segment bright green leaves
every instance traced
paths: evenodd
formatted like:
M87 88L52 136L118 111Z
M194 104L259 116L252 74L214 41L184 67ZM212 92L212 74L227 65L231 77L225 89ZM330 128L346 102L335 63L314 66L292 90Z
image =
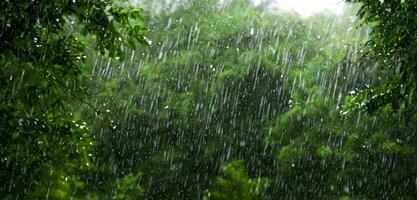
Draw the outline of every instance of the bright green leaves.
M115 200L135 200L140 199L144 190L139 184L139 179L143 175L139 173L135 174L131 173L127 175L122 179L117 181L116 187L117 189L116 195L111 199Z
M223 167L223 171L226 177L224 178L217 178L214 189L213 191L207 190L203 198L205 200L260 200L267 199L266 193L265 193L270 181L269 179L260 177L256 178L252 178L248 177L243 160L235 160L237 161L232 161Z
M103 55L108 55L117 59L124 60L124 52L123 47L127 46L133 49L139 44L142 45L148 45L148 42L144 36L148 31L148 29L144 27L141 15L141 10L133 7L116 4L111 5L111 8L107 11L107 4L102 4L102 9L96 10L92 9L91 17L98 17L99 19L95 18L87 19L87 23L84 27L84 31L87 33L92 33L97 39L97 47Z
M364 110L370 113L374 112L378 109L382 109L387 103L391 107L392 111L398 111L400 108L403 109L404 104L396 100L403 98L404 94L404 86L398 81L387 84L371 89L366 89L361 91L355 92L357 91L351 91L351 95L347 96L345 100L346 102L340 112L344 115L352 112Z

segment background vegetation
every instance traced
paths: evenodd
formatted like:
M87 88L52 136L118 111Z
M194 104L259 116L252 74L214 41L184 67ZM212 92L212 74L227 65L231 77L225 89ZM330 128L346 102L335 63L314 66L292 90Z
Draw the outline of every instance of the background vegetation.
M240 199L415 199L417 195L416 77L417 70L416 21L417 3L412 0L379 1L351 0L352 6L342 15L320 14L304 19L293 13L268 11L267 3L256 5L244 0L222 1L215 0L151 1L145 0L137 2L144 10L132 7L125 1L90 1L7 1L0 3L0 138L0 199Z

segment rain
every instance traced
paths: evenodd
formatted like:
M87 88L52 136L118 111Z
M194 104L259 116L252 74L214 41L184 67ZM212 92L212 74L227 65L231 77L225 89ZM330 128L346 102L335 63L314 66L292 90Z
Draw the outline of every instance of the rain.
M416 58L417 3L412 0L391 1L339 0L314 1L296 0L142 0L120 1L105 0L41 1L16 2L6 0L0 4L0 199L102 199L129 200L133 199L270 200L327 199L347 200L366 199L417 199L417 75Z

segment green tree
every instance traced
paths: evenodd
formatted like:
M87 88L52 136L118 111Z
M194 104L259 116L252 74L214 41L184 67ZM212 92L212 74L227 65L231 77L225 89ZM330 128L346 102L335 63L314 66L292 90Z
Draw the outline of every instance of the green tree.
M371 29L370 39L366 44L367 50L364 58L372 59L378 62L379 70L377 76L381 78L381 83L369 89L361 91L349 99L345 109L345 112L353 108L357 108L372 111L387 106L392 107L394 111L398 111L402 112L406 121L415 119L417 83L417 59L416 55L417 50L416 46L417 40L416 36L417 22L415 15L417 8L417 2L412 0L398 0L382 1L374 0L370 1L358 0L348 0L346 2L359 3L360 7L358 14L363 23L368 25Z
M249 178L245 169L244 162L243 160L238 160L236 161L232 161L227 164L223 167L223 171L226 177L224 178L217 178L215 182L215 189L211 191L206 191L203 199L206 200L260 200L267 199L266 190L269 180L265 178Z
M84 184L79 175L92 166L90 152L93 140L85 122L76 120L69 110L69 103L79 100L85 103L83 93L79 88L81 73L86 58L85 51L90 43L103 54L122 59L124 46L132 46L136 43L145 44L144 34L146 30L140 20L140 10L133 8L125 2L114 2L109 0L67 1L7 1L0 2L0 102L1 117L0 166L0 195L2 199L32 199L49 198L56 199L85 198Z
M109 166L99 177L121 176L139 170L144 173L140 183L146 187L145 198L152 199L195 199L201 197L201 193L213 184L213 179L220 175L222 165L232 160L243 159L247 162L248 173L264 177L271 177L278 181L275 158L276 146L272 145L265 146L265 139L270 133L263 131L271 120L289 110L290 98L295 103L315 99L317 104L323 107L329 106L330 96L336 98L331 106L335 108L343 93L338 85L321 89L331 83L347 83L343 76L354 79L347 72L334 78L329 78L338 71L350 71L338 64L344 61L351 42L355 46L356 40L344 35L350 24L339 27L338 32L330 30L333 16L320 16L313 20L302 20L296 16L289 14L279 16L256 9L243 1L233 1L223 7L218 7L217 1L195 1L195 3L182 5L172 12L163 12L156 14L149 14L147 21L155 32L148 37L155 45L148 49L131 52L131 57L124 60L123 65L98 57L94 68L93 79L104 81L90 87L96 92L92 99L99 105L106 105L112 116L113 123L97 123L95 129L100 139L96 153L103 166ZM279 191L280 186L277 182L273 191ZM110 72L107 66L114 66ZM309 109L314 110L314 106L310 104ZM87 119L95 119L90 115Z
M220 174L222 164L234 159L245 159L249 164L250 174L260 174L273 173L273 166L268 166L273 160L273 154L265 154L264 141L262 127L270 119L277 115L288 101L289 92L283 88L286 84L284 71L288 70L290 60L296 60L308 30L295 16L283 17L276 21L275 15L258 12L250 5L237 0L223 8L219 8L216 1L195 1L195 3L178 7L176 11L154 16L147 20L156 32L148 37L155 45L148 50L131 52L132 57L125 60L124 64L117 67L114 62L97 58L97 65L94 69L93 79L106 81L91 87L97 94L91 98L97 101L97 105L105 105L111 113L114 126L99 122L95 127L100 139L97 150L98 160L110 169L102 173L103 177L116 175L120 176L138 169L144 173L141 181L146 187L145 197L151 199L195 199L201 197L201 193L211 185L211 180ZM287 26L293 28L294 32L277 31ZM112 73L107 72L107 64L114 67ZM313 54L307 50L308 55L304 58L309 59ZM88 119L95 119L89 115Z
M122 180L118 180L117 183L117 191L115 195L112 199L117 200L136 200L140 198L143 194L143 189L139 184L139 179L141 175L140 173L136 174L130 174L126 175Z
M363 41L365 37L357 37L357 32L353 31L349 34L335 34L338 40L327 43L331 46L323 46L322 54L306 68L293 72L292 78L296 78L300 81L293 89L291 96L291 103L288 111L278 116L265 131L270 134L268 142L277 149L278 174L272 181L272 187L276 184L280 186L273 190L273 194L283 194L284 198L308 199L312 198L323 199L351 198L356 199L412 199L416 197L415 189L416 185L412 182L417 176L417 172L414 167L417 160L412 157L416 150L416 142L415 119L405 124L401 108L395 112L391 106L384 106L375 110L372 114L359 110L341 111L337 108L343 103L344 96L355 93L355 88L367 88L366 85L375 85L379 83L378 78L379 69L373 67L375 60L366 60L354 59L360 54L358 50L354 51ZM339 44L348 48L333 49L328 47ZM330 36L322 38L326 40L334 38Z

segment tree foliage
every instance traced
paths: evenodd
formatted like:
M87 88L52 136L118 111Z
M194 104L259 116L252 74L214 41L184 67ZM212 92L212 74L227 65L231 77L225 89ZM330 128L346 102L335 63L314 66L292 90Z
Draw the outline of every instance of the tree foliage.
M149 7L146 11L130 7L127 1L9 1L1 2L0 27L0 199L294 199L416 199L417 183L415 96L415 1L371 1L353 0L348 2L357 2L363 28L354 29L353 9L340 16L324 13L302 18L293 13L268 11L269 0L256 5L246 0L206 0L160 1L142 0L138 3ZM145 39L145 23L151 30ZM140 48L137 44L150 44L148 48Z
M416 59L416 37L417 23L415 15L417 8L417 2L410 0L376 1L348 0L348 2L359 3L361 7L357 14L363 23L369 25L371 29L370 39L366 44L367 51L365 57L376 60L378 63L380 71L379 75L382 80L380 85L367 90L362 91L353 97L347 105L345 109L359 108L371 111L378 109L387 105L396 111L400 111L404 113L404 120L412 120L415 116L416 94L417 90L416 79L417 70Z
M0 180L0 197L7 199L33 199L48 198L59 199L84 198L84 184L80 177L80 173L91 168L91 148L93 141L85 123L74 118L68 109L68 103L77 99L83 101L84 96L79 88L81 72L86 59L85 50L90 47L89 43L94 43L94 48L109 56L122 57L125 45L146 44L143 34L147 31L140 20L140 10L132 8L126 2L100 1L7 1L0 2L0 75L1 79L0 88L1 132L0 151L1 163Z
M242 160L235 161L231 161L222 168L227 178L217 178L215 184L217 189L213 191L206 191L205 196L202 198L205 200L211 200L209 199L218 200L258 200L267 199L266 194L266 189L268 185L268 179L259 177L252 179L248 177Z

